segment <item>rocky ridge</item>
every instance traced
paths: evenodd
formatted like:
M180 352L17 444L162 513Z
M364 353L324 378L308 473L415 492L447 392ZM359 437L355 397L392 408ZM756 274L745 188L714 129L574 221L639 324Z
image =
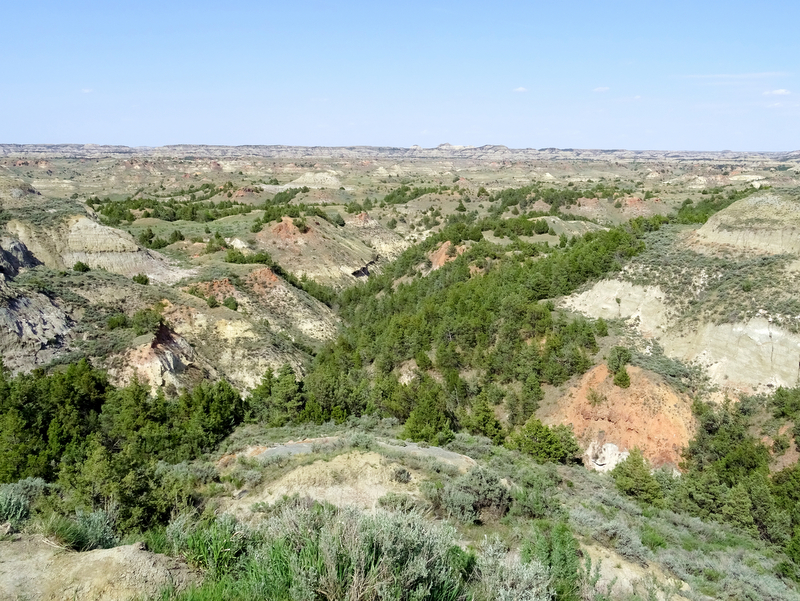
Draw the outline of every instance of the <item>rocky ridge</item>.
M695 233L694 242L704 245L723 245L741 251L774 254L787 254L800 255L800 196L767 192L757 194L738 201L726 209L715 214Z
M129 234L100 224L86 216L75 215L52 228L38 228L29 223L14 218L6 224L6 231L25 245L40 260L51 269L69 269L80 260L91 268L102 269L128 277L143 273L155 282L174 283L191 274L189 270L182 270L170 265L166 258L154 251L140 247Z
M760 160L768 159L778 161L800 157L800 151L787 152L687 151L572 149L545 148L541 149L512 149L502 145L462 146L443 144L433 148L414 146L408 148L359 146L337 147L307 147L278 145L262 146L254 145L232 146L174 145L159 147L134 147L85 144L0 144L0 156L63 157L177 157L183 156L220 158L245 156L279 158L388 158L405 159L464 158L484 161L489 160L555 159L562 160L690 160L695 161Z

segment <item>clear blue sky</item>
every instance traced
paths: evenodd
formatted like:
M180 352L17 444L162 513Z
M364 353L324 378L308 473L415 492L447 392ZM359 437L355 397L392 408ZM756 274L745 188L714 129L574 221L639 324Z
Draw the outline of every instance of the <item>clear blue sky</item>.
M90 143L152 146L179 143L216 144L373 145L504 144L511 147L612 148L696 150L800 150L800 1L636 1L507 2L503 1L309 2L182 1L28 2L6 0L2 2L3 46L0 82L0 143Z

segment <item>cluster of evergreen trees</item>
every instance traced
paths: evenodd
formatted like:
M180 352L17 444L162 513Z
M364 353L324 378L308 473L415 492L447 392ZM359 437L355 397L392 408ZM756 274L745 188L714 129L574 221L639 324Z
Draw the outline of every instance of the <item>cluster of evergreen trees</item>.
M191 486L179 493L164 486L162 463L174 464L194 459L214 449L223 438L245 419L249 406L227 382L203 383L173 399L167 399L161 391L152 397L150 388L138 382L122 388L112 387L104 373L82 361L49 376L40 370L13 377L0 368L0 484L28 478L40 478L58 485L61 495L56 503L65 508L118 508L122 529L143 529L166 520L177 504L186 503L191 495Z
M517 206L524 210L531 204L539 200L549 205L551 214L556 215L562 207L569 207L577 203L580 198L614 198L621 195L628 195L633 193L632 189L619 188L614 185L609 185L598 183L587 189L574 188L571 183L565 188L545 187L538 183L518 188L510 188L502 190L490 197L491 201L495 203L491 212L498 216L503 214L509 208Z
M201 222L209 222L226 216L249 213L253 206L226 199L215 202L209 200L219 194L226 194L230 198L232 184L219 187L209 184L204 184L198 188L191 188L185 192L189 197L184 200L172 198L165 200L157 198L140 197L136 198L129 197L119 201L113 201L108 198L101 200L96 197L87 199L87 204L96 210L107 224L114 226L124 222L131 222L135 220L132 210L143 211L142 216L155 218L171 222L180 220Z
M795 564L783 563L778 568L783 575L800 581L800 496L800 464L796 463L770 475L770 450L751 433L752 417L758 404L766 403L772 407L776 416L784 416L787 403L794 408L791 419L796 419L800 396L799 389L779 389L774 396L764 399L745 399L736 404L730 403L720 406L697 401L693 409L699 423L698 431L683 454L682 474L679 478L660 470L653 473L639 450L634 450L628 459L611 472L620 490L647 505L667 508L704 519L725 522L748 534L762 538L782 547Z
M231 200L233 184L229 182L221 187L210 184L204 184L199 187L179 191L176 196L189 196L185 199L171 197L166 200L155 197L129 197L123 200L113 201L109 198L101 199L95 197L87 199L87 204L98 211L105 223L115 226L123 222L133 222L136 218L131 211L136 210L142 211L142 217L151 217L170 222L179 221L210 222L227 216L251 213L256 207L266 211L263 221L267 223L279 219L285 214L296 218L303 212L312 213L326 219L330 219L328 215L316 207L310 208L303 205L297 207L289 205L298 194L310 192L308 187L294 188L279 192L260 207ZM215 203L210 199L219 194L228 197Z
M748 188L741 190L729 189L726 194L722 188L713 188L709 190L703 190L701 194L710 196L696 203L690 199L686 199L678 210L675 216L676 222L686 224L701 223L705 223L711 215L726 208L736 201L751 195L756 192L756 188Z
M326 417L334 410L348 414L375 412L405 421L408 437L440 443L452 431L469 423L475 413L485 412L484 404L497 405L505 400L513 426L524 424L532 414L543 396L541 383L559 385L573 375L584 372L591 364L590 355L597 350L596 334L606 327L581 318L568 320L543 300L568 293L585 282L619 269L620 263L642 249L641 233L660 224L658 219L589 234L543 256L534 248L530 254L510 253L481 239L481 224L454 223L420 248L431 248L445 238L456 244L479 238L468 251L429 275L397 286L396 279L413 272L424 261L425 251L414 246L380 275L372 276L365 284L345 290L340 299L340 312L349 325L341 337L319 353L305 382L306 392ZM408 384L400 384L396 374L410 365L418 370L418 377ZM496 438L491 425L471 428ZM468 371L478 375L467 382L462 375Z

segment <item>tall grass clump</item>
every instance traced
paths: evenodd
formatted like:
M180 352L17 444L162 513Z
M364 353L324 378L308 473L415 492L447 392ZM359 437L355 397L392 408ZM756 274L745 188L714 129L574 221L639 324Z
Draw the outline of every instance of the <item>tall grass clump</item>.
M207 525L198 527L188 534L185 540L185 555L188 562L193 565L206 569L212 579L231 572L240 553L244 550L246 541L246 532L238 526L235 519L229 515L224 515Z
M114 516L113 511L98 510L90 513L78 511L73 518L53 513L42 524L44 534L67 548L77 551L86 551L115 547L119 541L114 528Z
M26 521L30 516L32 503L46 491L47 485L41 478L27 478L14 483L0 485L0 523L9 522L13 527L17 527Z
M195 564L208 568L210 577L202 587L181 593L177 599L197 601L208 599L236 600L283 599L310 601L351 599L374 600L422 600L453 601L467 599L468 582L474 570L475 557L456 546L456 532L447 525L431 524L415 513L403 514L381 510L369 515L354 509L340 509L316 503L312 505L290 505L268 519L258 529L246 529L237 525L232 518L224 516L184 538L184 552Z

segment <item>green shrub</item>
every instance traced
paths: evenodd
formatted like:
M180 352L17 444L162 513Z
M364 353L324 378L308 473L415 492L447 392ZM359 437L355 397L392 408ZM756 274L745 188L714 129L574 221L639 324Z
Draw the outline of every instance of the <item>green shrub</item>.
M620 463L610 472L618 490L624 494L633 498L642 503L658 506L663 506L663 492L658 481L651 473L649 463L638 448L634 448L626 459Z
M416 405L410 414L404 428L404 437L413 441L423 441L441 446L450 441L453 436L451 426L452 422L447 410L446 400L442 389L429 376L424 375L417 384L416 393Z
M140 273L134 276L133 276L132 280L136 283L140 284L141 285L148 285L149 283L149 277L145 274Z
M233 297L226 297L223 301L223 305L228 308L234 311L238 311L238 301Z
M628 559L642 563L644 563L648 555L648 550L645 548L640 539L623 520L621 516L617 516L616 518L609 522L604 523L595 531L593 535L596 540L615 549L619 554Z
M540 521L535 525L532 538L524 542L521 549L521 556L524 563L536 561L549 570L556 599L560 601L581 601L581 567L579 559L579 546L571 532L568 524L564 522L555 524L545 521Z
M723 499L723 504L720 512L725 521L736 526L739 529L752 535L757 535L756 523L753 516L754 510L752 501L746 487L742 483L728 490Z
M189 511L180 514L174 517L168 524L165 529L165 536L167 541L167 545L174 553L182 553L187 549L189 536L194 533L194 528L197 517L194 513Z
M464 599L467 591L465 580L471 575L475 557L456 548L455 531L446 526L431 524L414 513L392 513L380 509L373 514L364 514L354 509L338 509L317 503L285 507L264 521L262 537L251 538L250 551L239 560L237 570L224 562L241 546L225 530L219 538L221 545L232 544L221 551L223 569L216 569L214 578L207 578L200 590L179 594L176 599L289 599L306 601L352 599L383 599L389 601L439 601ZM215 540L209 540L208 544L215 548ZM248 533L242 532L242 538L248 538Z
M246 255L237 249L228 249L225 258L225 262L239 264L263 264L269 266L273 265L273 261L270 255L263 251Z
M125 328L129 327L129 322L126 314L122 313L115 313L108 317L106 321L106 326L108 330L112 330L121 328Z
M640 536L642 544L655 552L658 548L667 548L667 540L657 529L646 523L641 526L641 536Z
M610 350L608 358L608 366L610 371L615 373L621 369L631 361L632 355L628 348L620 346L615 346Z
M568 463L575 461L576 456L580 453L580 449L569 426L558 426L554 428L550 428L541 423L537 418L531 417L518 433L511 436L508 444L510 448L515 449L532 456L537 461L541 463L549 462Z
M614 346L611 350L608 357L608 364L609 370L614 374L613 383L622 388L628 388L630 385L630 378L625 366L631 361L632 355L629 349L619 346Z
M307 221L305 217L300 217L302 218L297 218L293 219L293 224L301 233L305 233L309 231L309 227Z
M562 503L557 494L558 475L554 470L551 474L545 469L539 470L526 470L516 475L515 486L512 490L512 503L509 515L523 517L529 519L541 519L561 516L563 512Z
M73 266L73 271L82 273L90 271L90 267L85 263L80 261L77 261Z
M427 503L408 494L400 494L391 492L378 499L378 506L384 509L402 513L423 512L429 507Z
M401 483L406 484L411 481L411 474L406 468L401 466L394 467L392 474L392 480Z
M550 571L537 558L525 563L515 560L509 560L506 546L496 536L485 540L481 548L477 566L480 576L476 598L481 601L497 600L508 601L537 601L553 599Z
M700 394L709 387L709 380L702 367L698 365L687 365L678 360L667 357L664 353L663 347L656 342L651 341L646 352L634 351L631 364L657 373L664 377L671 386L680 392L688 392L693 395Z
M251 420L262 422L271 427L280 427L292 422L300 421L306 399L302 382L297 381L295 373L290 365L284 364L276 375L271 368L267 370L258 386L253 389L249 401ZM331 415L331 418L335 419L340 416ZM347 417L341 416L341 422Z
M415 354L415 360L419 369L423 371L427 371L433 368L433 363L426 352L421 350Z
M614 373L613 383L617 386L623 388L628 388L630 385L630 377L625 366L624 366Z
M212 254L217 252L228 248L226 242L219 234L217 231L214 236L209 239L204 250L204 254Z
M28 518L30 510L30 502L28 498L13 485L10 484L0 485L0 522L9 522L15 526L23 522Z
M357 432L350 437L348 442L352 448L359 449L367 451L375 447L375 439L372 435L362 432Z
M608 336L608 329L607 322L601 317L596 320L595 325L595 330L598 336L603 337Z
M473 405L472 414L462 423L474 434L478 434L486 437L490 439L496 444L501 444L505 438L506 434L500 422L497 418L493 410L488 403L485 395L479 395Z
M156 237L156 236L152 229L148 227L145 231L141 232L138 238L139 244L147 248L156 249L160 249L169 245L168 241L164 239Z
M143 532L135 536L136 542L140 541L144 543L147 550L152 553L167 554L171 551L164 526L158 525Z
M210 308L215 308L219 306L219 302L217 301L216 297L212 296L210 296L206 299L207 305Z
M136 335L139 336L146 334L153 334L157 332L159 328L163 323L163 319L160 313L153 309L143 309L136 312L131 319L131 324Z
M508 489L503 485L495 472L480 468L474 468L469 472L446 484L441 491L440 505L447 515L466 523L480 522L487 517L497 519L505 515L511 503L511 495Z

